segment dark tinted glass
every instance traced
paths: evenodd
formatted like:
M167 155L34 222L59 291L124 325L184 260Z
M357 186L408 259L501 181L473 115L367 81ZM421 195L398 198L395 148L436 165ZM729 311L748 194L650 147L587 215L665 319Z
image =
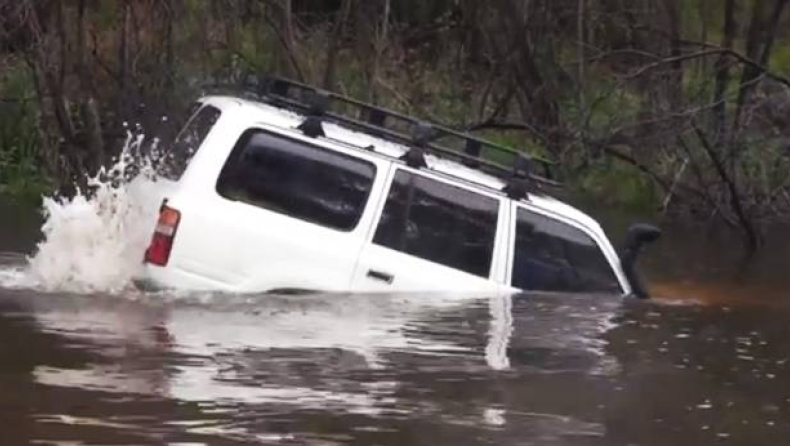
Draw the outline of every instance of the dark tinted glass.
M244 134L229 158L220 175L217 186L218 193L227 198L244 202L297 218L332 228L349 231L355 227L363 211L370 192L375 174L375 166L371 163L260 130L251 130Z
M620 286L608 261L594 240L581 230L553 219L519 208L517 216L516 237L512 281L512 286L526 290L565 292L621 292Z
M212 128L219 118L221 114L220 110L210 105L205 105L192 115L192 116L178 136L172 147L164 157L159 169L161 174L168 178L176 180L182 175L191 159L197 151Z
M404 171L399 171L395 176L374 240L377 244L483 277L489 276L497 224L498 200Z

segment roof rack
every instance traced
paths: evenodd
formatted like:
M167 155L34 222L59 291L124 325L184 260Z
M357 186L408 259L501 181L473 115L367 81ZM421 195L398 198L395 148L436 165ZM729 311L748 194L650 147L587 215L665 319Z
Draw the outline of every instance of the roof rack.
M273 105L303 113L307 116L298 129L311 138L325 136L322 124L324 120L359 129L383 139L407 145L409 149L401 158L409 167L420 168L427 167L424 155L428 153L456 160L469 167L474 168L503 179L507 184L503 191L510 197L516 199L526 198L528 193L542 190L541 186L561 187L554 163L444 126L425 122L413 117L335 93L326 91L295 81L278 77L266 77L258 80L253 92L262 100ZM437 142L455 140L461 143L461 150ZM499 159L506 159L504 163L483 158L484 150Z

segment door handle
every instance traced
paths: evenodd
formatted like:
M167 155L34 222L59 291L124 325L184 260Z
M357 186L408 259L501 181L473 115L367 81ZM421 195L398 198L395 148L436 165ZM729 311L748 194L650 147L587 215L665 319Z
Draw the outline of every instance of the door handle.
M390 274L384 272L373 270L369 270L367 273L367 277L376 280L384 282L388 284L392 284L394 280L394 276Z

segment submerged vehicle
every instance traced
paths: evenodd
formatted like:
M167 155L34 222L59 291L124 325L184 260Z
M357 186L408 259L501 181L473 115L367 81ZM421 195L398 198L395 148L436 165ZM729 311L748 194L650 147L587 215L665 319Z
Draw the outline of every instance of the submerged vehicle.
M601 292L646 297L634 267L640 246L659 237L658 229L645 225L632 226L624 249L617 253L599 224L585 213L549 195L546 191L561 185L550 162L464 133L286 79L271 78L245 93L208 95L200 99L168 156L167 175L175 184L163 202L141 274L135 281L141 288L169 288L239 292L289 291L510 293L525 290L556 292Z

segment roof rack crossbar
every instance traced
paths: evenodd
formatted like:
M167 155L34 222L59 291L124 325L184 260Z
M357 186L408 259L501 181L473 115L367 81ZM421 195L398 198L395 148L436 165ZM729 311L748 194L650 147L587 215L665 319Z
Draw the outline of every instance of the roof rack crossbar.
M550 161L440 125L432 124L428 125L416 118L336 93L324 91L303 83L280 77L257 77L246 83L245 90L263 101L279 107L289 108L307 116L299 126L299 130L312 137L324 136L323 122L329 121L355 128L378 137L408 146L413 153L412 165L425 167L424 154L432 153L460 162L468 167L477 169L498 177L509 183L517 177L529 183L523 189L534 189L542 186L559 187L563 186L556 174L555 164ZM517 173L520 165L525 165L523 159L529 164L524 176ZM496 161L485 158L483 153L490 154Z
M520 156L514 161L512 177L508 181L503 191L511 198L518 199L525 197L528 193L533 192L536 187L532 179L531 168L532 162L528 157Z
M387 114L376 108L367 108L367 122L372 125L380 127L384 127L386 122Z
M308 108L306 119L296 128L301 131L307 136L314 138L325 136L322 120L326 113L329 103L329 97L326 92L314 89L309 92L307 100Z
M425 149L427 146L429 141L433 134L433 129L431 125L426 123L418 123L413 129L410 148L401 158L409 167L416 168L422 168L427 167L427 163L425 159Z
M476 168L480 165L477 160L481 157L482 151L482 144L478 140L472 139L467 139L466 144L464 148L464 153L469 156L475 158L472 160L463 161L463 164L467 166L467 167Z
M434 153L460 162L467 165L472 164L478 169L487 173L506 180L512 176L513 168L497 162L478 157L434 143L428 143L425 148ZM335 121L368 133L375 134L381 138L409 146L413 145L413 136L385 127L376 126L364 121L337 114L328 110L324 115L325 120ZM308 104L292 98L278 96L271 98L273 102L279 106L291 108L303 113L308 113L310 108ZM561 187L562 183L556 180L551 175L539 175L530 170L529 177L535 184L553 187ZM551 163L541 159L529 158L535 163L545 168L545 172L551 172L550 167ZM490 146L485 141L475 138L467 138L480 143L482 147ZM523 155L519 152L512 151L513 156ZM437 132L437 127L433 126L433 131Z
M289 97L288 93L295 84L284 79L276 78L269 78L262 89L261 93L267 92L276 95L284 97Z

